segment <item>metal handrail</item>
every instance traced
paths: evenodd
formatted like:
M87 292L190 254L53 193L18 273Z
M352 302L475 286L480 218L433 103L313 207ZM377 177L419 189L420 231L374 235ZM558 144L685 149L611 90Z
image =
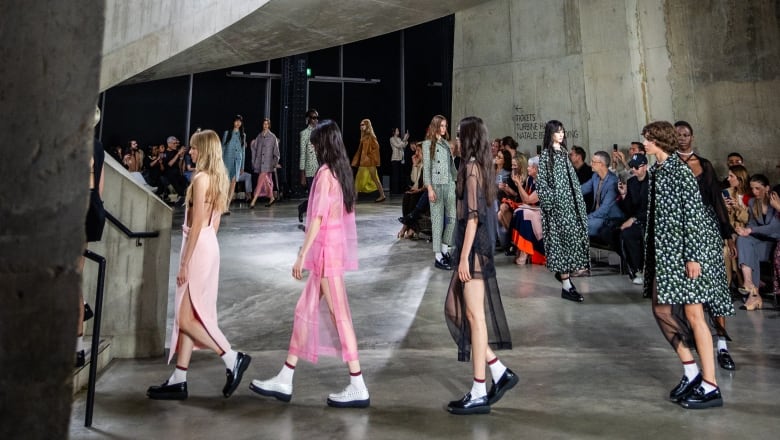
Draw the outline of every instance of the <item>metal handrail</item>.
M106 258L87 249L84 253L84 257L98 263L99 267L98 272L94 312L93 331L91 346L88 386L86 406L85 422L84 427L91 427L92 423L96 380L98 359L98 353L100 338L100 332L102 316L103 300L106 266Z
M159 237L159 231L143 232L133 232L125 225L106 210L105 213L106 219L108 220L129 238L136 238L136 246L142 246L141 239L144 238L154 238Z

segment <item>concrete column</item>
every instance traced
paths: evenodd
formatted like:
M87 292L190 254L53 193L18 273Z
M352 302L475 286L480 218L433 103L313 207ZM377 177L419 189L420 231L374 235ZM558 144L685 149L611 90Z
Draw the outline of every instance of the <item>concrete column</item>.
M89 159L92 152L92 133L99 78L105 2L90 0L56 2L37 0L7 0L0 3L0 59L0 112L3 116L0 131L0 174L4 183L0 187L0 382L0 438L50 439L67 438L72 399L71 378L73 373L78 297L81 281L77 265L84 248L85 237L84 222L88 199Z

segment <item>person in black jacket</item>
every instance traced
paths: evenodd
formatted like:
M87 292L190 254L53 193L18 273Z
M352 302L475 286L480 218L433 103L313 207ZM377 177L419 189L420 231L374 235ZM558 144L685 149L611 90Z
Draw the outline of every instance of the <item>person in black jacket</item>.
M626 261L630 278L633 284L642 285L644 281L643 275L644 259L644 236L647 217L648 200L647 157L643 154L634 154L628 163L628 167L633 170L633 176L624 183L619 183L618 188L621 197L618 203L621 210L626 214L626 220L620 225L619 234L619 242L614 247Z

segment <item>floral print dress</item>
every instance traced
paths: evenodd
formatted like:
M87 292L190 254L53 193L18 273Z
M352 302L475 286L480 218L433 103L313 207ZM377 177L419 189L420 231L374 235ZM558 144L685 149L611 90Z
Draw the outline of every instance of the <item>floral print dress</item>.
M542 229L547 268L552 272L569 273L589 267L589 242L587 230L587 215L579 181L565 149L556 150L552 148L546 148L541 152L537 178L537 191L542 212Z

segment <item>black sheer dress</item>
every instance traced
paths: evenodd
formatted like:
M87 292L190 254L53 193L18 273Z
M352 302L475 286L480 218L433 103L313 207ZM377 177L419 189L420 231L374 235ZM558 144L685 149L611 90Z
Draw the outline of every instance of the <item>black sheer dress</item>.
M492 206L487 205L482 183L476 163L472 161L467 164L467 181L464 187L463 197L457 200L457 223L455 233L455 249L453 253L452 260L455 265L445 302L445 318L451 334L458 347L458 361L469 362L471 351L471 338L464 297L464 285L459 279L457 265L459 261L468 219L477 217L478 225L471 251L468 257L472 280L483 280L485 287L485 308L488 344L493 350L512 349L511 338L496 278L496 272L493 258L495 246L497 215Z

